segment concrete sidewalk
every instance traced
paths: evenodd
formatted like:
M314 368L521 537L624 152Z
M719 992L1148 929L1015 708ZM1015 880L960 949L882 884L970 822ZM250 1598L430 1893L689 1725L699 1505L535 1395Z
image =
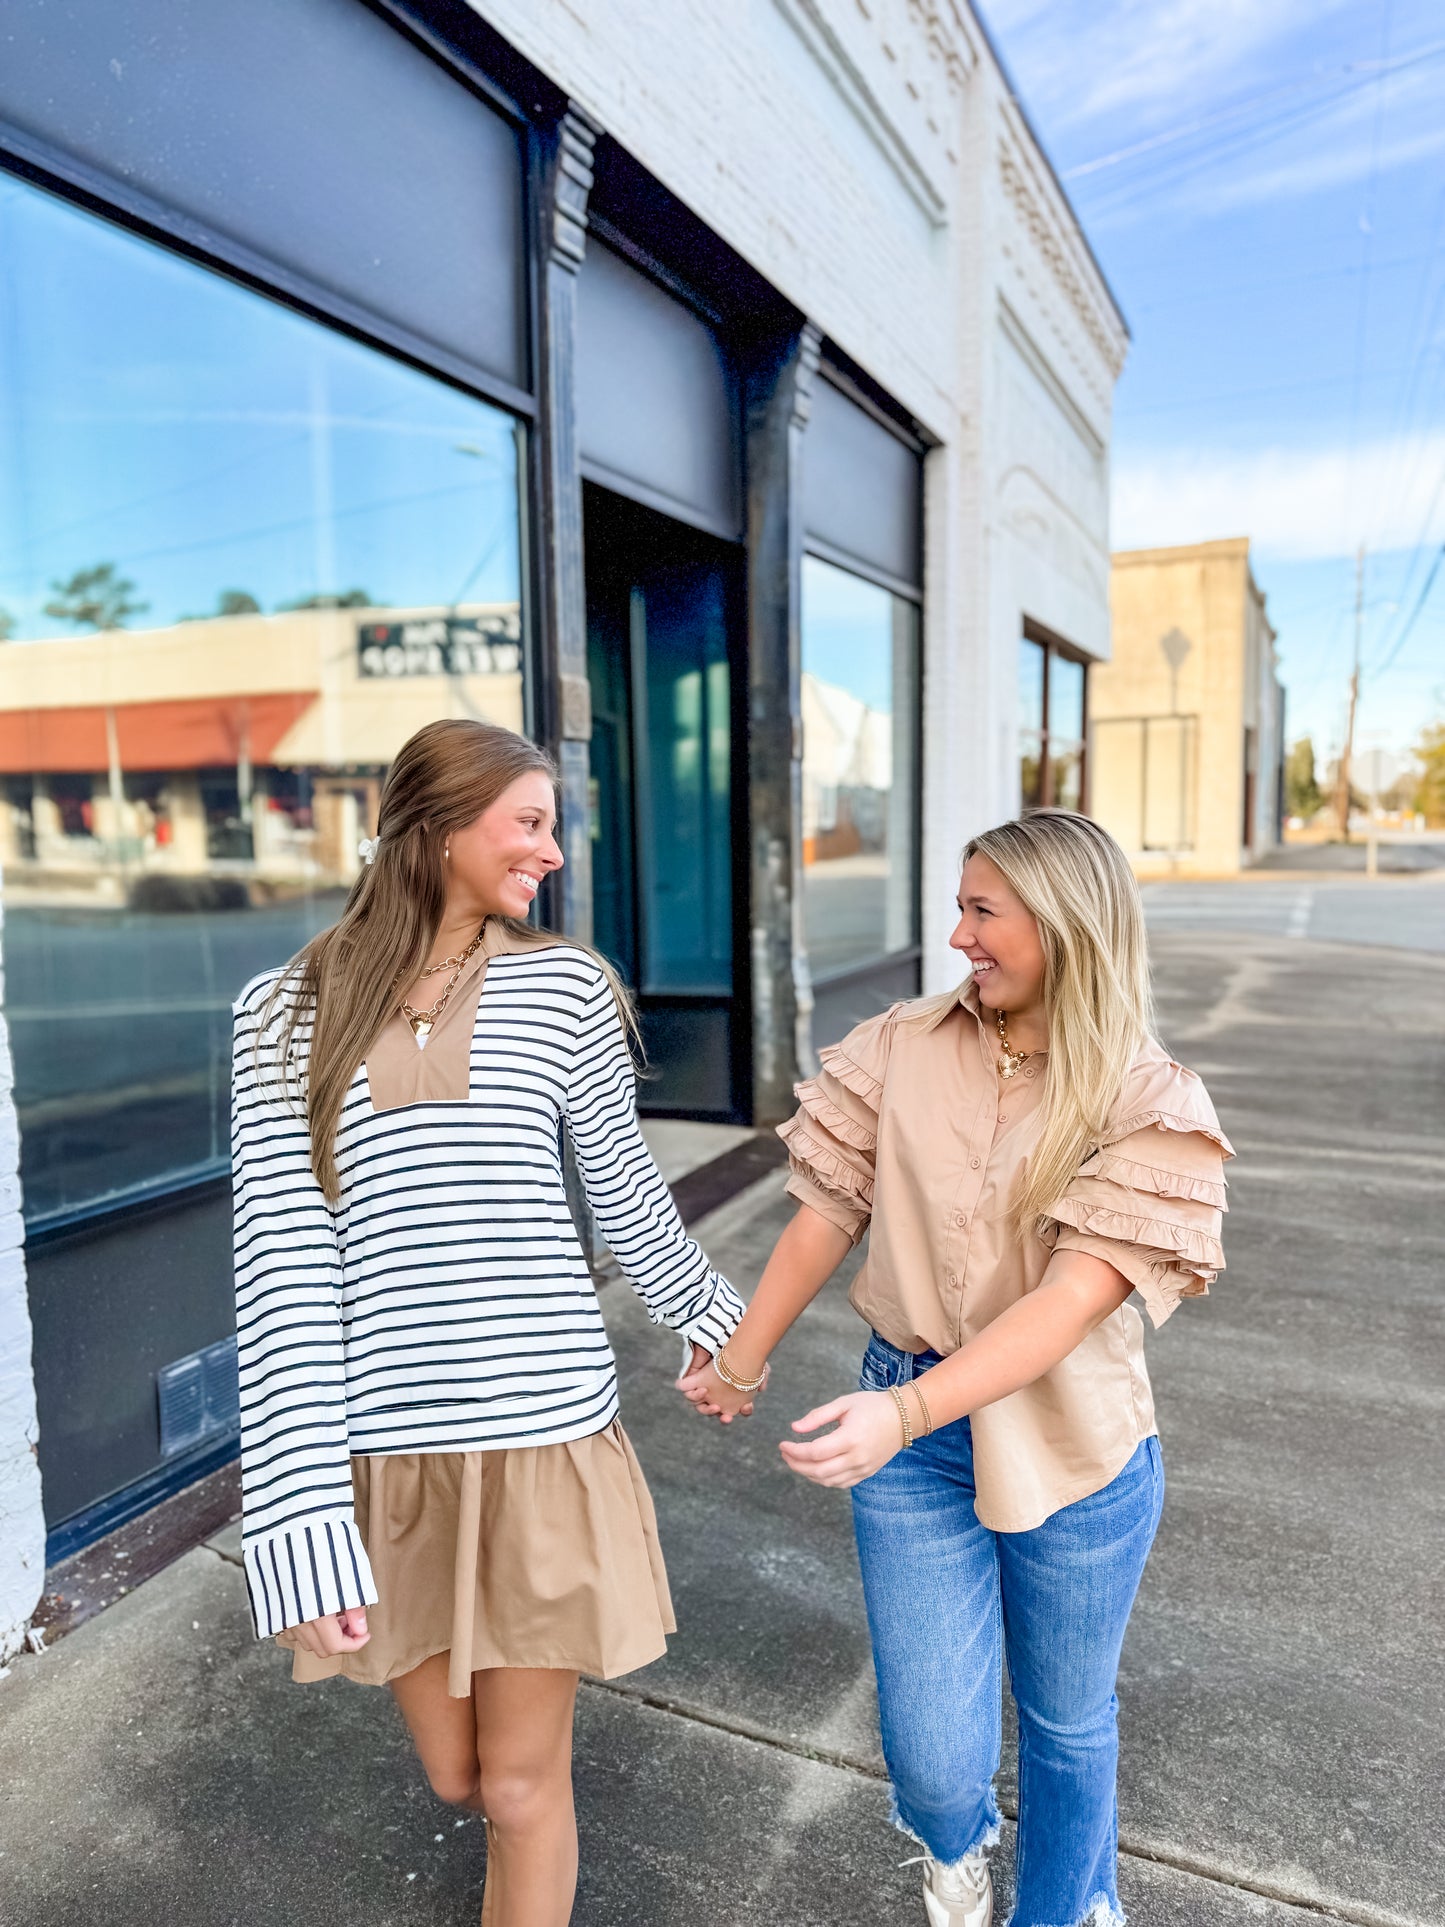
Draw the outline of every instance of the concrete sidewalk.
M1436 1574L1445 1505L1440 1452L1445 1356L1441 1303L1445 962L1438 957L1237 936L1172 933L1157 937L1166 1041L1208 1079L1239 1154L1227 1232L1231 1268L1208 1302L1186 1305L1151 1345L1171 1492L1122 1667L1121 1890L1139 1927L1225 1927L1337 1918L1425 1927L1445 1922L1445 1701ZM775 1446L786 1420L854 1383L863 1334L837 1282L785 1346L760 1417L725 1433L692 1418L669 1388L676 1348L617 1283L603 1294L621 1365L625 1416L657 1496L682 1630L664 1662L613 1687L584 1687L576 1748L584 1866L577 1925L865 1927L922 1920L909 1845L887 1827L869 1662L846 1497L804 1485L783 1468ZM197 1550L0 1684L0 1919L7 1927L437 1923L473 1921L480 1895L481 1838L429 1795L386 1696L344 1685L293 1689L281 1656L249 1639L232 1531ZM698 1230L715 1258L748 1288L789 1210L774 1176L714 1213Z

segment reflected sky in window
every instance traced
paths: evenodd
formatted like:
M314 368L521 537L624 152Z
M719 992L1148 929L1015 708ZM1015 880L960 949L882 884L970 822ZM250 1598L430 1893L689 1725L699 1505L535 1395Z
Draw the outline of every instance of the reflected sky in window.
M0 604L14 639L75 633L75 621L45 614L59 583L106 563L132 584L127 627L155 627L215 612L227 591L247 597L264 610L355 590L374 605L518 600L515 427L507 416L221 278L145 244L24 184L0 178L0 245L11 290L0 310Z

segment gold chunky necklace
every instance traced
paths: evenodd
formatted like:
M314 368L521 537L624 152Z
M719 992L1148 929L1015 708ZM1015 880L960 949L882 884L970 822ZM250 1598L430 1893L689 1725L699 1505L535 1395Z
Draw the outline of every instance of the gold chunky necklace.
M1000 1008L996 1013L996 1021L1002 1049L998 1062L999 1073L1006 1080L1012 1079L1023 1064L1038 1053L1034 1051L1013 1052L1009 1044L1005 1012Z
M405 998L399 999L399 1006L411 1027L418 1050L425 1049L431 1033L456 988L465 965L476 952L482 941L485 924L460 956L444 958L440 963L426 967L421 973L422 979L451 966L452 974L439 998L428 1010L418 1010Z

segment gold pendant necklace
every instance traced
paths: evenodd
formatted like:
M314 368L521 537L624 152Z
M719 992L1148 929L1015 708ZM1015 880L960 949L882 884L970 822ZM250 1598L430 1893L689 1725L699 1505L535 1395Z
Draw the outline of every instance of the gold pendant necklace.
M1004 1011L1000 1008L996 1013L996 1021L1002 1049L998 1062L999 1073L1006 1080L1012 1079L1023 1064L1038 1053L1033 1051L1015 1052L1010 1049Z
M422 978L435 973L449 964L453 966L452 975L437 1001L428 1010L418 1010L405 998L399 999L399 1007L411 1027L418 1050L424 1050L435 1026L456 988L466 964L475 953L483 940L485 924L460 957L444 959L441 964L429 967L421 973Z

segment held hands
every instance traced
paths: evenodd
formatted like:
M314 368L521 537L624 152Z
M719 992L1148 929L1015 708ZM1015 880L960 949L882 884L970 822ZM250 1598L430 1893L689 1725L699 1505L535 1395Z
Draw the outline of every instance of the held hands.
M735 1416L751 1416L755 1401L765 1387L768 1369L764 1368L764 1386L753 1392L740 1392L724 1382L718 1373L710 1354L694 1340L691 1362L682 1376L676 1381L678 1388L701 1417L717 1417L723 1424L729 1424Z
M848 1489L877 1472L904 1446L899 1410L891 1393L866 1391L843 1396L793 1422L793 1432L806 1435L832 1424L836 1428L813 1440L785 1440L779 1443L782 1457L791 1470L821 1485ZM721 1379L709 1354L694 1343L691 1363L676 1385L700 1417L714 1417L729 1425L736 1416L751 1416L759 1392L743 1393Z

